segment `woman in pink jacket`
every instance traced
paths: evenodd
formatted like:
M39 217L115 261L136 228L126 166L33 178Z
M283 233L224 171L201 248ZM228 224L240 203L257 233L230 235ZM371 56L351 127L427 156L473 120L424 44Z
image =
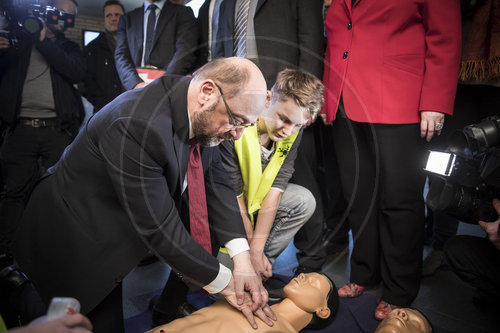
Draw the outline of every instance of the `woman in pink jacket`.
M382 281L382 298L375 311L375 318L383 320L393 308L409 306L418 293L423 245L424 217L423 191L425 176L422 169L425 162L425 143L442 130L445 114L452 114L458 75L461 43L460 4L458 0L333 0L326 17L326 28L328 40L324 71L326 121L333 123L334 146L341 174L342 187L348 203L348 218L353 234L354 246L351 258L351 280L338 291L340 297L358 297L366 287L376 287Z

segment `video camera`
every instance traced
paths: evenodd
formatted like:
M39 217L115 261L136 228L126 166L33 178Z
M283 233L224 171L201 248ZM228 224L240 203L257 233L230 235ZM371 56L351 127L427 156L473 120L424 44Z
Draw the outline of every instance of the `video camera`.
M475 224L480 220L487 222L496 221L499 217L492 204L493 198L500 198L500 115L484 118L480 123L467 126L462 130L455 131L449 139L447 148L444 152L430 151L425 169L426 171L438 177L432 180L426 200L427 205L434 211L444 212L464 222Z
M59 11L56 7L45 5L46 1L44 0L4 0L0 6L1 14L10 25L5 29L12 32L6 37L11 40L11 44L16 42L11 39L15 31L21 30L29 35L36 38L44 27L40 19L47 24L57 24L65 28L74 27L75 15L63 11Z

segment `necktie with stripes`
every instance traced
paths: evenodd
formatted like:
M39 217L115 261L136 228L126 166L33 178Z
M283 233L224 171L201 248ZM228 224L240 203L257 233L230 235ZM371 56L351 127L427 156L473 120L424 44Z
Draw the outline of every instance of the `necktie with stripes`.
M233 42L234 40L233 51L233 55L240 57L245 57L246 53L246 34L248 18L249 10L250 0L240 0L237 10L236 21L234 27Z

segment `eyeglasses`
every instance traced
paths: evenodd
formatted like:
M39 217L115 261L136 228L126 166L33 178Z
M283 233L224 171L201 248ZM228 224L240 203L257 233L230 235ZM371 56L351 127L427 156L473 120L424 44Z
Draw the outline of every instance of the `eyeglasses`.
M231 121L232 126L239 129L242 128L246 128L255 124L256 123L244 124L240 124L236 121L232 112L229 107L222 91L222 90L219 85L216 84L217 87L220 93L226 108L228 114Z

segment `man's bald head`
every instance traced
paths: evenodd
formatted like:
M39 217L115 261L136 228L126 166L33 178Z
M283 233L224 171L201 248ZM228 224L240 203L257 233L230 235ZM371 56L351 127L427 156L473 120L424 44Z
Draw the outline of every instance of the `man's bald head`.
M256 65L247 59L241 58L221 58L209 62L194 73L188 89L188 109L194 134L200 144L206 146L215 146L223 140L233 139L237 140L241 135L245 126L256 122L259 115L266 106L266 102L270 99L264 77Z
M243 91L241 90L254 91L259 91L266 90L266 85L264 77L258 67L252 62L244 58L234 57L230 57L228 58L221 58L215 59L205 65L193 73L193 80L201 80L210 79L214 81L223 89L226 99L230 99Z

